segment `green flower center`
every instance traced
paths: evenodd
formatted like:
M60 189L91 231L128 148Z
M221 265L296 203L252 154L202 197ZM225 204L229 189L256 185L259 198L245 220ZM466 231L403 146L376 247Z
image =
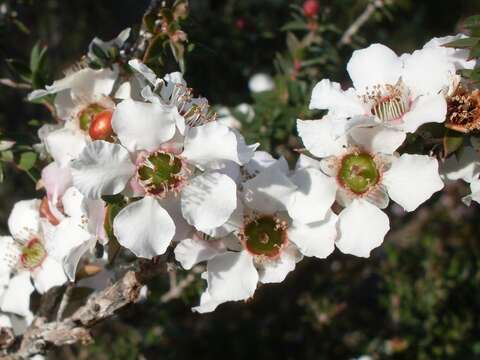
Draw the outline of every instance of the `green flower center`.
M89 105L80 112L78 116L79 120L79 126L81 130L88 131L90 127L90 125L96 115L105 110L106 110L106 108L98 104L94 103Z
M183 175L184 169L182 161L179 157L172 154L161 151L159 151L149 155L139 167L138 170L138 177L141 183L147 192L154 195L158 195L162 196L170 190L174 190L178 189L185 179L185 176Z
M47 253L43 245L39 239L34 238L24 245L21 249L21 253L20 257L23 267L29 270L33 270L42 264L47 255Z
M246 225L243 232L244 244L247 250L254 255L260 255L268 257L274 257L278 255L288 239L287 235L286 226L277 219L269 216L265 216L254 220Z
M364 193L370 189L370 188L378 183L379 179L379 172L376 164L372 156L366 153L353 153L345 156L342 160L340 170L338 174L338 179L341 184L355 193L360 194Z

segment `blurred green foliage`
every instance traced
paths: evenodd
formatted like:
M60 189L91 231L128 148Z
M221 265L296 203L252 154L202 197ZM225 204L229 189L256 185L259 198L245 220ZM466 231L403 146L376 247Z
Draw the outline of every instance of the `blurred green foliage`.
M353 359L365 354L377 359L471 359L480 357L480 276L479 211L477 205L467 209L459 200L467 189L459 184L444 195L437 196L413 215L406 215L394 207L393 229L382 248L375 250L373 258L361 259L336 253L325 261L305 259L283 284L262 286L250 303L223 304L214 314L200 315L191 313L189 307L197 303L204 282L198 278L178 300L163 303L161 296L168 288L167 275L151 283L149 299L95 328L95 346L56 349L51 358L66 359L213 359L225 357L232 359ZM320 115L307 110L310 93L314 83L324 76L343 83L347 80L345 66L353 49L374 42L382 42L400 53L419 47L430 38L458 32L463 19L480 11L480 3L467 0L452 2L397 0L375 13L348 45L338 46L341 35L366 7L368 0L320 0L320 13L315 21L303 18L300 1L274 0L191 0L190 16L182 26L189 38L185 58L186 78L189 85L215 105L235 106L244 102L252 104L255 115L252 120L238 112L233 113L242 123L242 130L249 142L259 141L264 149L293 160L300 145L294 127L296 118L314 118ZM85 53L91 38L112 39L123 29L132 25L136 31L149 0L66 1L4 0L0 2L0 76L38 87L62 76L62 71L73 64ZM7 179L0 186L0 232L6 233L6 219L14 201L42 194L35 191L30 177L38 177L30 146L39 140L34 133L43 123L51 121L47 107L25 101L27 90L1 86L0 91L0 135L17 142L15 152L0 160ZM254 94L248 91L248 79L257 72L266 72L274 77L275 90ZM18 60L16 76L8 59ZM179 280L187 274L178 270Z

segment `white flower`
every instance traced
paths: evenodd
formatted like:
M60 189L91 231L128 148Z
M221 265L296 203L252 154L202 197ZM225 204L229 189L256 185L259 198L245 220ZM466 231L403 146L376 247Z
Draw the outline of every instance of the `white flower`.
M38 90L29 95L30 100L49 94L55 94L55 105L57 116L66 122L62 125L44 125L39 133L44 148L61 167L67 167L72 159L76 158L90 139L99 139L106 140L112 137L111 122L111 114L115 104L110 96L118 76L118 70L115 66L113 70L108 69L96 70L85 68L72 72L64 78L55 82L45 90ZM42 147L37 145L38 150L42 152Z
M70 187L63 193L59 205L54 205L45 198L41 200L27 200L16 203L8 219L8 224L11 236L2 237L0 243L2 250L0 260L0 272L16 273L20 274L25 273L32 278L36 289L42 294L52 287L61 285L67 281L67 277L74 281L77 264L84 253L94 246L101 228L103 228L103 204L98 202L86 201L76 188Z
M455 72L459 63L455 61L457 53L450 50L440 51L438 47L427 46L410 54L398 56L386 46L379 44L373 44L368 47L354 52L347 66L348 71L354 87L343 92L339 84L326 79L319 82L314 88L310 104L310 109L327 109L331 117L336 117L339 123L335 128L335 136L344 135L350 128L358 126L374 126L382 128L395 143L403 143L406 133L415 132L417 128L426 123L435 122L439 123L444 121L447 109L445 95L457 80Z
M345 136L337 138L331 136L336 121L327 116L320 120L308 121L298 120L297 125L298 131L307 149L314 155L324 159L319 162L310 161L311 167L319 169L336 180L336 199L344 208L338 218L339 237L336 244L342 252L368 258L371 251L382 243L385 235L389 229L389 219L381 209L387 206L390 198L408 211L413 211L433 194L444 187L438 172L438 161L428 156L407 154L390 156L399 144L394 142L382 131L377 128L354 128Z
M249 79L248 86L251 92L255 93L269 91L273 90L275 86L274 82L271 76L267 74L263 73L258 73L256 74L255 74Z
M254 152L246 145L240 135L233 130L216 122L194 126L202 114L194 115L195 110L191 109L184 113L176 106L159 101L147 103L126 99L117 106L113 115L112 126L121 144L114 144L103 141L94 141L88 145L77 160L72 163L74 184L89 198L98 198L103 195L113 195L123 191L144 198L132 202L120 211L114 221L114 232L121 245L129 249L138 256L148 258L165 253L172 238L183 239L185 233L191 232L190 224L203 231L222 225L236 208L236 185L230 177L217 171L226 161L241 165L248 161ZM172 90L169 100L177 102L173 97L176 90Z
M480 157L478 152L473 146L464 146L459 154L456 153L445 160L441 171L445 180L450 181L462 180L470 184L470 189L471 193L463 198L462 200L466 205L470 206L472 200L480 204Z
M207 270L204 276L208 283L206 291L202 295L199 306L193 309L199 312L213 311L219 304L229 301L245 300L253 296L257 283L280 283L302 258L302 254L324 258L333 252L336 235L336 215L321 204L317 207L317 202L326 195L333 202L335 194L328 195L328 188L335 189L334 182L318 170L311 168L299 168L294 173L290 172L285 159L275 160L265 153L256 152L254 157L244 168L245 179L240 186L243 190L239 205L226 224L209 232L208 235L219 240L193 238L184 240L175 247L175 255L185 269L189 269L199 262L207 261Z
M41 294L53 287L64 284L67 280L61 264L58 260L49 255L52 248L59 247L64 250L66 245L62 243L53 243L52 230L53 225L47 221L40 218L40 207L41 201L35 199L21 201L16 203L8 219L8 226L12 236L5 236L0 239L0 247L2 248L0 260L0 269L7 269L18 272L18 276L25 274L24 277L30 277L34 280L35 287Z

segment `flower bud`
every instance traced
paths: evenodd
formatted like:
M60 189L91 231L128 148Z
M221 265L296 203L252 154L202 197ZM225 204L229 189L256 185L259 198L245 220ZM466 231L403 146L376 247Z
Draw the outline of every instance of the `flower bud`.
M111 138L114 132L113 131L111 121L112 123L112 114L113 114L111 110L105 110L95 115L95 116L89 127L89 133L90 137L94 140L100 140L111 141Z
M320 8L319 2L316 0L306 0L303 4L303 9L304 15L308 18L312 18L316 16L319 12Z

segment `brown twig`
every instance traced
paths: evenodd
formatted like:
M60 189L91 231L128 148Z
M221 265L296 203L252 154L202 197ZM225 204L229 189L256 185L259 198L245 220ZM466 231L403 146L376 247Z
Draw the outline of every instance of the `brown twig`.
M0 78L0 85L2 85L17 89L30 89L32 88L31 85L30 85L26 83L18 83L13 81L13 80L5 78Z
M344 33L339 41L338 40L337 46L339 47L350 44L352 42L352 38L369 19L377 9L383 8L389 0L374 0L368 4L364 10L360 15L347 29Z
M85 304L69 317L61 321L46 322L45 318L36 318L23 335L18 337L0 350L0 360L11 360L26 359L38 354L44 354L49 347L79 343L87 344L93 341L90 332L90 328L113 315L119 310L140 300L140 290L145 284L150 279L160 272L165 266L152 262L146 264L138 271L128 270L120 280L103 290L90 296Z

